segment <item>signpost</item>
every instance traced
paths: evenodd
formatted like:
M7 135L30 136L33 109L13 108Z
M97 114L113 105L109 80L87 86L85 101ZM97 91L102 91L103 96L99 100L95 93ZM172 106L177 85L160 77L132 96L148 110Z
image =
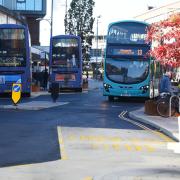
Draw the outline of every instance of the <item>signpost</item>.
M17 104L21 97L21 90L22 86L21 88L21 83L14 83L12 86L12 100L14 104L14 105L18 105Z

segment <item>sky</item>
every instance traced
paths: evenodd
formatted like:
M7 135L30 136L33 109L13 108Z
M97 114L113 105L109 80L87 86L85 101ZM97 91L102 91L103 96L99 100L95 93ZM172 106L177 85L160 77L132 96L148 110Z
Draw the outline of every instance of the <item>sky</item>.
M95 19L99 16L101 16L98 20L99 24L98 25L98 34L106 34L107 30L108 24L115 21L133 19L135 16L147 11L148 6L159 7L163 5L179 1L177 0L94 0L95 4L94 9L93 16ZM54 0L53 11L53 35L57 35L64 34L64 19L65 13L66 7L65 9L66 0ZM50 25L48 21L46 20L42 20L40 24L40 42L42 46L48 46L49 44L50 30ZM47 15L43 18L46 19L50 19L51 17L51 1L53 0L47 0ZM95 34L96 32L96 27L97 21L95 21L93 29ZM68 8L71 1L72 0L67 0Z

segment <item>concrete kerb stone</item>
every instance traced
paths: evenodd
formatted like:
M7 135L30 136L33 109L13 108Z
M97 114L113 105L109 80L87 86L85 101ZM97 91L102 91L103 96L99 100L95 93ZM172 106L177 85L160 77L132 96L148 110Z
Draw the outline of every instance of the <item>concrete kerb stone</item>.
M156 128L157 129L162 132L166 135L173 139L174 140L178 142L179 140L175 135L175 134L164 128L158 124L152 121L148 118L145 116L142 117L140 114L136 113L136 111L131 111L133 112L129 112L129 117L136 120L144 123Z
M68 104L70 102L57 102L53 103L55 102L43 101L33 101L31 102L24 103L20 103L16 106L12 105L4 105L0 106L0 108L5 109L23 110L39 110L49 108L60 106Z

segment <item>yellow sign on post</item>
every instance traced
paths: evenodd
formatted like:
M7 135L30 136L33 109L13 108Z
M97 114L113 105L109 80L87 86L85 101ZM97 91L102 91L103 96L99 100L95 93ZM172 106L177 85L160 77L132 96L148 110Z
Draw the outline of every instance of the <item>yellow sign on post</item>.
M21 84L19 83L14 83L12 86L12 99L15 105L17 104L21 97Z

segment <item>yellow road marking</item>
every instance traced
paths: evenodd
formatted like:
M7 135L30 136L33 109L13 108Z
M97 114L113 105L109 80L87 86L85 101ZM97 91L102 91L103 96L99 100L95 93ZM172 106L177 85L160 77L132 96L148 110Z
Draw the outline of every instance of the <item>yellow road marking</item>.
M62 134L61 129L61 127L58 127L57 131L58 131L59 146L60 148L60 155L62 160L67 160L68 159L65 149L65 147Z
M156 131L153 130L138 122L136 122L132 120L125 117L124 116L127 112L128 111L123 111L123 113L122 111L120 115L119 113L119 118L121 118L126 121L138 126L145 130L150 131L152 133L157 135L163 139L167 142L174 142L174 140L172 139L160 132Z
M146 149L147 147L148 152L154 152L155 150L156 149L148 145L145 145Z
M80 140L84 141L87 140L88 141L89 140L88 136L81 135L80 138Z
M157 131L153 131L153 133L158 135L159 136L167 142L174 142L174 140L173 140L167 136L162 133Z
M75 135L70 135L68 136L68 140L69 140L73 141L77 139Z
M98 149L98 145L96 144L92 144L92 148L94 149Z
M103 144L104 149L107 151L109 150L109 145L107 144Z
M131 151L132 150L131 146L126 144L125 146L128 151Z
M136 151L142 151L142 147L140 146L134 145L136 146L134 146Z
M112 146L115 151L119 151L120 149L120 145L118 144L113 144Z
M138 142L141 141L137 138L132 138L130 139L134 142Z
M86 177L82 180L93 180L93 178L89 176L87 177Z
M123 140L119 137L110 137L109 140L113 142L119 142Z

